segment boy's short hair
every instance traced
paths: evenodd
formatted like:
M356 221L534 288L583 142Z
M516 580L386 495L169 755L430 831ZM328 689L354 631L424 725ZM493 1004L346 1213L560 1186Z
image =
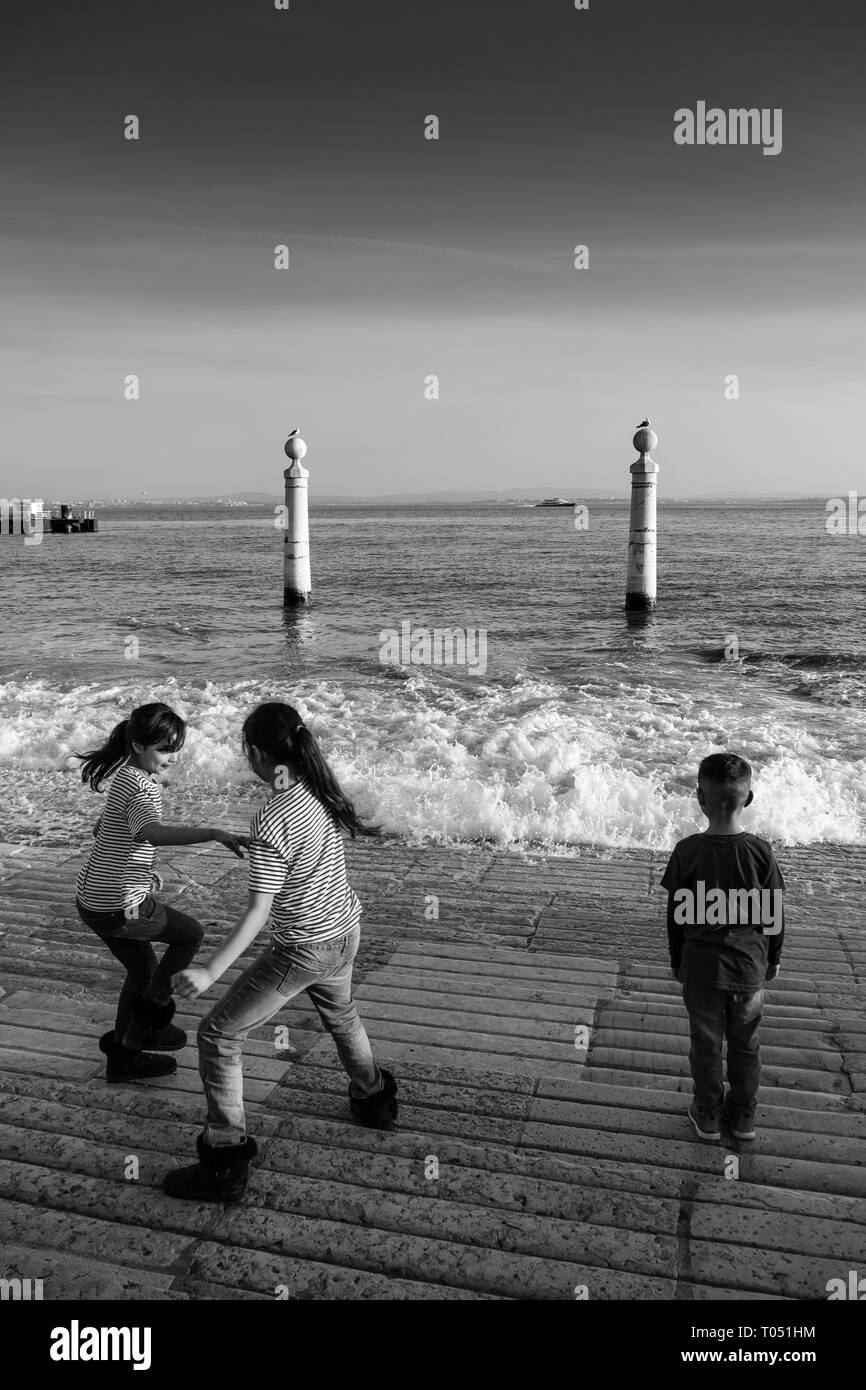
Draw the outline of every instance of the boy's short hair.
M716 806L726 809L735 809L744 802L749 792L752 774L751 766L746 760L736 754L721 753L708 756L701 761L698 772L698 784L705 792L710 791L708 799Z

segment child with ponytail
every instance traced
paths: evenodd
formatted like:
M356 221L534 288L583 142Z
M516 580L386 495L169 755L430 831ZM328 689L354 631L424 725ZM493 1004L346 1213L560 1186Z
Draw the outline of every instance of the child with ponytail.
M163 826L160 784L175 762L186 738L186 724L167 704L153 703L139 707L116 726L102 748L80 755L82 780L98 792L104 779L114 773L104 810L94 829L95 842L77 881L76 906L80 919L94 931L127 972L118 1003L114 1029L104 1034L98 1045L107 1058L106 1077L109 1082L134 1081L175 1072L176 1060L161 1054L183 1048L187 1034L170 1023L176 1008L171 997L171 976L191 963L204 932L198 921L153 897L155 847L220 841L240 857L247 838L210 827ZM166 943L166 950L158 964L152 942Z
M282 703L266 703L253 710L243 725L243 745L251 770L273 789L273 796L253 819L249 841L249 896L247 910L219 950L206 964L185 969L174 981L176 994L193 1000L222 976L270 920L271 943L233 984L198 1029L200 1068L207 1104L207 1122L197 1142L200 1163L168 1173L163 1188L171 1196L196 1200L238 1202L246 1190L250 1160L256 1153L255 1141L247 1136L243 1103L242 1046L250 1031L264 1024L295 996L307 991L350 1079L350 1108L363 1123L378 1128L389 1128L397 1112L396 1083L391 1073L377 1067L351 993L352 966L359 945L361 906L347 881L341 830L369 835L377 831L362 824L296 710Z

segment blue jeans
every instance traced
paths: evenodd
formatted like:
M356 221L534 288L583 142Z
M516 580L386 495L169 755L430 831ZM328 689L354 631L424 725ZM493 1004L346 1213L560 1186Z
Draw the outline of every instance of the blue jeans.
M727 1038L727 1073L730 1090L728 1108L742 1118L751 1120L755 1112L761 1071L758 1028L762 1017L763 989L736 991L685 982L683 986L683 1000L689 1015L691 1044L689 1058L694 1086L694 1105L699 1114L718 1119L724 1099L722 1068L722 1043Z
M239 977L201 1023L198 1030L199 1066L207 1103L207 1119L203 1140L213 1147L238 1145L247 1137L243 1104L242 1045L251 1030L267 1022L291 999L306 990L324 1026L334 1039L341 1063L351 1079L353 1093L361 1098L381 1089L382 1079L351 993L352 969L360 938L360 925L356 925L349 933L320 944L285 946L274 941Z
M115 1025L115 1040L121 1042L133 1011L139 1000L150 999L158 1003L168 1003L172 994L171 978L190 964L203 938L203 928L194 918L147 894L129 919L124 912L93 912L76 900L76 908L80 919L93 930L126 971L126 978L119 997ZM153 941L166 944L166 949L159 962L152 946Z

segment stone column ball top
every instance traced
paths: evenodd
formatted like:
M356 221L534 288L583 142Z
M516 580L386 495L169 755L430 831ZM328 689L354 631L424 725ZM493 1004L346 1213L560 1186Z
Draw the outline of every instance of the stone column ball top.
M304 440L300 438L297 427L290 434L285 444L284 449L286 455L290 460L297 461L301 460L305 455L307 451L307 446Z
M658 445L658 438L655 432L650 426L650 420L647 418L642 421L633 437L633 446L639 454L649 454Z

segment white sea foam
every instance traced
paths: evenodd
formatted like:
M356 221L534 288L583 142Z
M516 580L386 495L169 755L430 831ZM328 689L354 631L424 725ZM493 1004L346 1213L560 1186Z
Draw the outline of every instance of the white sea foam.
M178 791L212 792L223 801L254 788L239 745L244 714L265 698L294 702L321 740L333 768L364 815L404 838L445 842L480 838L504 844L644 846L665 847L704 824L694 798L695 770L701 757L726 747L738 750L756 765L755 806L744 816L745 827L785 843L866 843L866 759L849 756L841 742L818 734L773 700L747 706L730 683L672 700L670 691L648 685L590 685L578 692L525 677L506 686L477 684L465 692L414 672L406 680L309 681L294 689L278 681L223 682L179 687L176 682L79 685L65 691L45 681L0 684L0 785L3 833L50 835L79 826L95 805L77 777L72 753L95 747L135 704L162 698L190 720L189 737L173 779Z

